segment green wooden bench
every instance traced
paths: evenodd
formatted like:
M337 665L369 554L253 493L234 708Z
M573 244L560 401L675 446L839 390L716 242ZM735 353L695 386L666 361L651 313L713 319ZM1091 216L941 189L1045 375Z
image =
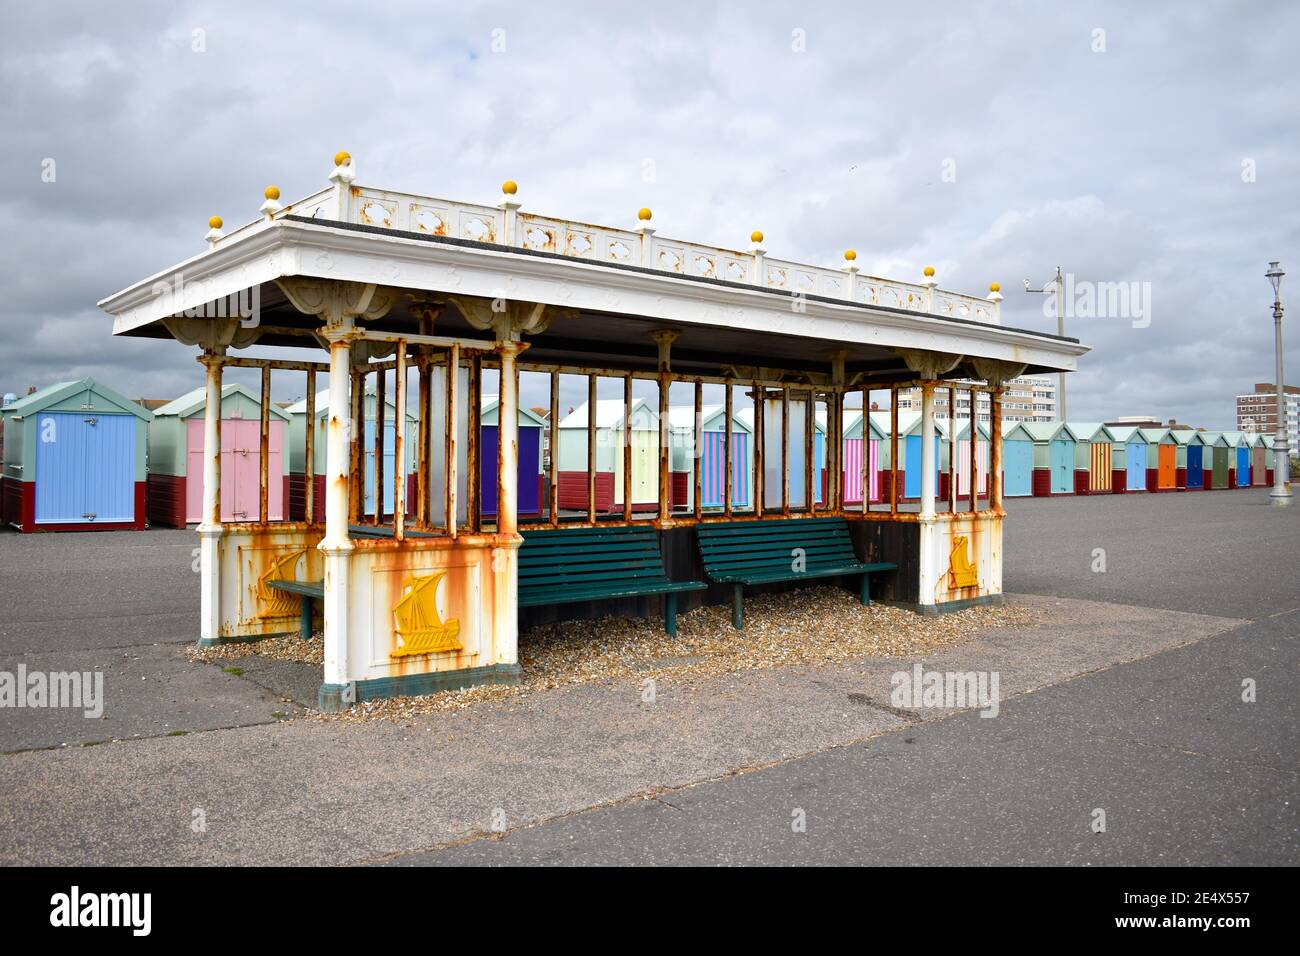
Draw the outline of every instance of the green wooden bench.
M733 627L743 629L743 587L753 585L845 575L861 574L861 602L870 605L870 574L878 571L897 570L897 564L885 562L865 563L858 560L850 537L847 520L841 518L814 518L810 519L782 519L702 524L697 527L697 539L706 574L711 581L733 585Z
M323 599L324 595L323 581L306 582L279 580L266 581L267 586L273 589L297 595L301 598L300 635L301 640L309 640L312 635L312 600L317 599Z
M665 631L671 636L676 634L677 594L705 589L708 585L699 581L671 581L666 573L660 551L657 532L653 527L616 526L605 528L546 529L524 531L518 562L518 607L528 607L663 594Z

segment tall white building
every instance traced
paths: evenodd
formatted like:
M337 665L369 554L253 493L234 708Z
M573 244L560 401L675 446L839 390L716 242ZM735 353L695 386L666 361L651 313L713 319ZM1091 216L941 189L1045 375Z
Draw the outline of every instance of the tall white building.
M1045 422L1057 420L1057 380L1049 376L1026 375L1009 381L1005 384L1002 403L1002 422ZM958 388L956 399L956 418L961 419L969 417L969 393L962 390L971 384L983 384L966 380L955 380L953 384ZM899 408L919 410L921 406L921 391L919 387L899 391ZM949 394L947 387L939 387L936 391L936 417L945 420L950 419ZM977 416L979 421L988 423L991 419L988 394L977 393Z

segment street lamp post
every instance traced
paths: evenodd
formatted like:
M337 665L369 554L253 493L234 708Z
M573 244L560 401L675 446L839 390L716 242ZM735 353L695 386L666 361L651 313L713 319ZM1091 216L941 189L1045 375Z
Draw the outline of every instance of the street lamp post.
M1062 272L1062 268L1058 265L1053 283L1057 323L1057 335L1064 337L1064 309L1065 285ZM1057 399L1058 415L1058 420L1063 422L1067 420L1066 401L1066 374L1063 370L1059 375ZM1031 289L1029 279L1024 279L1024 288L1026 292L1037 293L1044 293L1048 291L1046 287L1038 289Z
M1274 486L1269 498L1277 505L1289 505L1291 496L1289 473L1289 432L1284 387L1282 325L1283 308L1280 297L1280 283L1284 273L1278 261L1272 261L1266 274L1274 291L1273 315L1275 324L1276 400L1276 430L1274 450Z

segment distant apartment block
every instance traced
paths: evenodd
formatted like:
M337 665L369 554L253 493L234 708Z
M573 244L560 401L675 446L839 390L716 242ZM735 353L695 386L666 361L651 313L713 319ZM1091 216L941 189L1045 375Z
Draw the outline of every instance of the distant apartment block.
M1057 420L1057 383L1055 378L1047 376L1023 376L1009 381L1005 384L1002 403L1002 422L1045 422ZM956 418L961 419L968 418L970 413L970 395L962 389L972 384L983 384L967 380L958 380L953 383L958 389L956 400ZM921 410L921 392L919 387L899 391L899 409ZM936 389L936 417L945 420L950 419L949 393L946 387ZM988 394L978 394L977 417L980 422L989 422L991 417Z
M1256 383L1253 392L1236 396L1236 430L1244 432L1255 432L1271 435L1277 434L1277 410L1276 387L1274 383ZM1300 386L1283 386L1290 448L1294 450L1300 440Z

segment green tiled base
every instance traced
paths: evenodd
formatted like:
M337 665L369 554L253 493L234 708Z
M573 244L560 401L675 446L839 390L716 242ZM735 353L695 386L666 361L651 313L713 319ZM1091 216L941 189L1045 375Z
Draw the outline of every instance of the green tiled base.
M485 684L516 684L522 680L522 672L518 664L499 664L460 670L409 675L360 681L345 685L322 685L318 695L319 708L326 713L337 713L347 709L352 703L403 696L420 696Z
M1004 603L1003 594L992 594L969 599L954 601L933 605L917 605L914 609L920 613L929 616L950 613L978 606L997 606Z

